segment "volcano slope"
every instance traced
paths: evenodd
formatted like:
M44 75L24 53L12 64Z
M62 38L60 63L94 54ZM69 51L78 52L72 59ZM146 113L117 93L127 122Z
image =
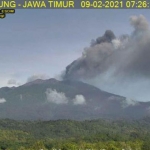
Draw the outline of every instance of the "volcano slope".
M0 89L0 118L6 118L18 120L52 120L63 119L82 120L91 119L108 118L117 119L122 118L135 119L139 119L146 116L149 116L150 106L150 102L137 102L133 100L120 96L103 91L95 87L85 83L79 81L75 81L69 80L59 81L53 78L45 80L38 79L34 81L30 82L18 87L14 87L10 88L8 87L4 87Z

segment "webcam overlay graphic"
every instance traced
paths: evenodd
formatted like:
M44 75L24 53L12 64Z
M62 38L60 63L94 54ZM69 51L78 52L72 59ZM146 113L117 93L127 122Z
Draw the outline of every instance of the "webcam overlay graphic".
M15 9L1 9L0 12L0 18L2 19L6 17L6 14L14 14L15 13Z
M9 9L149 9L150 7L150 1L148 0L21 0L23 1L17 0L3 0L1 1L0 2L0 8Z

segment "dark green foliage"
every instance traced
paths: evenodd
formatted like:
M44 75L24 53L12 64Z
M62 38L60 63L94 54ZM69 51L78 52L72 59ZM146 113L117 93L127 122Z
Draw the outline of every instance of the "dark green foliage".
M43 122L39 121L16 121L7 119L3 120L0 120L0 150L36 150L41 149L45 150L58 149L64 150L91 149L96 150L100 149L113 150L127 149L136 150L134 149L143 150L150 150L149 142L150 132L150 120L149 118L137 121L133 121L117 120L119 121L106 120L78 121L67 120L47 121Z
M143 142L142 149L140 150L150 150L150 140L146 140Z

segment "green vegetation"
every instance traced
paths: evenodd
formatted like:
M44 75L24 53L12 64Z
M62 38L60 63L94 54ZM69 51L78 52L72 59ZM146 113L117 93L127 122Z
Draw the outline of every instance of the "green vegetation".
M141 120L115 120L117 121L109 120L96 120L88 121L90 120L82 121L63 120L51 121L17 121L6 119L0 121L0 150L42 150L40 149L47 150L53 150L51 149L57 150L61 149L62 150L84 150L88 149L98 150L102 149L111 150L150 150L150 118L145 118Z

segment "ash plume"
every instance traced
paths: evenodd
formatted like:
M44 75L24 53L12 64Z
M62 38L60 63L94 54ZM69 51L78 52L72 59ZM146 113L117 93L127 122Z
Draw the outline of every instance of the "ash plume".
M104 35L94 40L93 40L90 46L84 49L81 57L74 61L66 67L65 74L63 74L63 79L81 80L85 82L89 83L108 91L119 94L123 94L124 96L128 96L128 95L132 98L138 98L134 94L134 89L131 88L136 86L135 90L139 90L140 84L145 82L147 79L149 83L150 71L150 66L149 68L150 60L150 36L149 23L143 15L137 16L130 16L130 24L133 28L133 32L129 35L125 34L118 37L116 37L112 30L107 30ZM128 92L126 88L130 88L133 90L133 95ZM143 94L144 90L142 88L139 93ZM145 95L149 95L147 92ZM124 91L125 92L121 92L121 90Z
M87 48L85 48L83 52L81 57L74 61L69 65L66 68L66 72L64 76L64 79L79 79L83 77L86 78L90 78L96 75L97 74L101 71L105 70L107 66L106 65L108 64L103 64L104 65L105 67L102 66L102 64L109 55L111 55L111 51L113 51L111 41L116 38L115 37L114 33L110 30L107 30L103 36L96 39L96 41L92 41L91 46Z
M138 15L140 16L131 16L130 19L130 24L134 27L135 31L139 32L141 29L141 31L145 31L149 29L149 25L146 19L143 15Z
M114 38L115 40L115 36L114 33L110 30L106 30L103 36L99 37L95 40L92 40L91 42L91 46L93 46L97 44L100 44L106 42L110 43Z

